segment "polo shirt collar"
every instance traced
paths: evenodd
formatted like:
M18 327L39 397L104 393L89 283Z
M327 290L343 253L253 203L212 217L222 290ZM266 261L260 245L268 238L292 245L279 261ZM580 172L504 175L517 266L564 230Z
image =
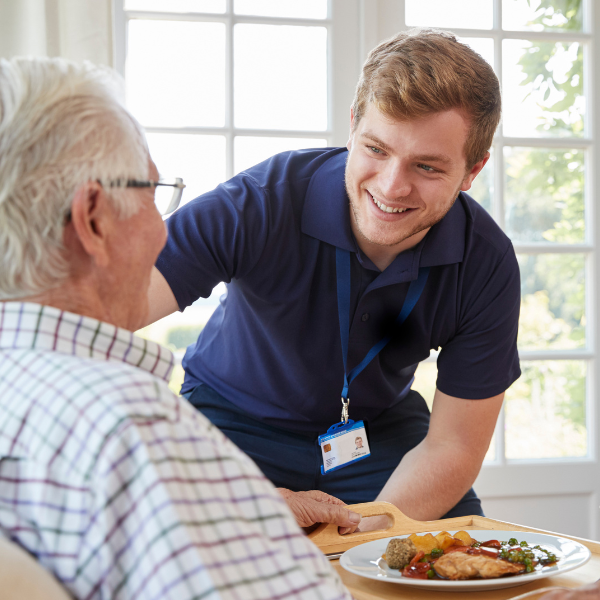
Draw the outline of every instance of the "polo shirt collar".
M461 191L452 207L441 221L432 227L425 238L420 263L420 267L428 267L455 264L463 261L465 252L465 241L468 217L466 205Z
M53 307L32 303L10 302L0 302L0 350L32 350L51 351L95 360L123 362L146 371L168 382L174 363L173 354L167 349L154 342L149 341L135 335L129 331L92 318L59 310Z
M345 166L348 154L346 149L341 149L338 153L322 164L313 175L307 190L303 209L301 227L302 232L310 236L337 247L353 252L357 252L357 246L351 230L349 199L346 192L344 181Z
M322 164L313 175L307 190L303 209L301 227L303 233L337 247L357 253L359 250L351 230L349 201L344 184L344 174L348 154L346 149L340 149L339 152ZM468 219L461 192L451 209L441 221L432 227L423 241L413 248L400 254L384 273L390 272L385 279L412 280L418 276L418 268L446 265L462 262L465 250L465 237Z

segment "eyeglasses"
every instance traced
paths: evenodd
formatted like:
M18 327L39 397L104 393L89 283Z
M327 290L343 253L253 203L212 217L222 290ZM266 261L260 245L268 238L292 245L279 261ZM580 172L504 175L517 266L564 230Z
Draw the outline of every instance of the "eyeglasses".
M161 179L159 181L143 180L120 179L105 181L97 180L100 185L112 188L155 188L155 204L159 212L163 217L170 214L177 209L180 203L183 191L186 186L181 178L176 178L171 180ZM71 210L69 209L65 214L65 224L71 220ZM172 191L167 188L173 187Z
M183 191L186 186L181 178L173 179L161 179L157 181L147 180L118 179L100 183L109 187L132 188L155 188L155 203L160 214L165 216L171 213L177 209L180 203ZM173 188L172 191L167 188Z

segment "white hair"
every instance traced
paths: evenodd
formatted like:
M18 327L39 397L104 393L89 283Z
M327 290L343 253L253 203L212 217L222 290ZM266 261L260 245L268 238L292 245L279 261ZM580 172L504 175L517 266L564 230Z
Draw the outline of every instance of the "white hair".
M69 263L63 243L63 232L76 189L90 181L119 179L148 179L149 155L143 130L121 105L121 80L112 70L87 63L80 65L62 59L14 58L10 60L0 59L0 301L40 294L59 286L69 277ZM109 195L120 219L137 213L139 205L135 195L115 188Z

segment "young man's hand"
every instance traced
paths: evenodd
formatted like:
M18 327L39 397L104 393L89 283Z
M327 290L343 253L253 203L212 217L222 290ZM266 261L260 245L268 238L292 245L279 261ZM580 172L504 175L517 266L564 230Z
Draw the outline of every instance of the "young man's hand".
M286 501L294 516L299 526L310 532L320 523L332 523L338 525L340 534L351 533L355 531L361 520L361 515L348 510L344 502L323 492L314 490L309 491L295 492L285 488L276 488Z

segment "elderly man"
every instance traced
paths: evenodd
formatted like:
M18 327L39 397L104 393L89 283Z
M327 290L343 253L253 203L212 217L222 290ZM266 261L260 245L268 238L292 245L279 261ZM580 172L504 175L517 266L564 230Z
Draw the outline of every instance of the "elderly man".
M166 384L174 361L169 351L132 334L148 317L147 293L151 269L166 240L166 229L153 201L158 176L139 126L114 98L110 73L90 66L79 67L62 60L0 60L0 508L0 530L30 552L78 598L307 598L348 598L347 593L323 556L302 534L284 500L251 462L185 400L172 395ZM349 511L327 497L322 504L285 492L310 524L310 510L333 508L341 525L352 526Z

